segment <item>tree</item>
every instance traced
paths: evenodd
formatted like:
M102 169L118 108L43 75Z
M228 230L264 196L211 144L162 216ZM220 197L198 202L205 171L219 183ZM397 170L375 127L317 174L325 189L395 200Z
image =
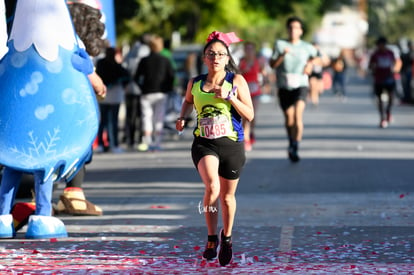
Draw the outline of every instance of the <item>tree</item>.
M156 33L168 39L174 31L178 31L185 43L203 43L208 34L215 29L225 32L234 31L245 40L251 40L259 42L272 40L285 34L285 23L287 16L295 14L303 18L308 27L308 36L319 21L323 4L331 0L297 0L285 1L263 0L229 0L225 1L209 0L125 0L115 1L117 24L118 40L130 42L145 33Z
M401 1L393 0L377 0L373 1L370 1L369 10L369 40L371 45L379 35L383 35L387 37L389 41L395 43L402 37L414 39L414 31L412 27L412 13L414 9L414 1L412 0Z

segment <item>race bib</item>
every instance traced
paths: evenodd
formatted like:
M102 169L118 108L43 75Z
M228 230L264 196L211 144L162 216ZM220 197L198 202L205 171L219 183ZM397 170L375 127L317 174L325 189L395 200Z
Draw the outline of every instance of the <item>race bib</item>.
M299 88L301 85L301 79L302 75L293 73L286 73L286 83L288 87L293 88Z
M200 121L200 136L204 138L210 139L214 139L226 136L228 136L231 134L230 123L228 119L225 115L217 115L219 116L205 118L201 118Z

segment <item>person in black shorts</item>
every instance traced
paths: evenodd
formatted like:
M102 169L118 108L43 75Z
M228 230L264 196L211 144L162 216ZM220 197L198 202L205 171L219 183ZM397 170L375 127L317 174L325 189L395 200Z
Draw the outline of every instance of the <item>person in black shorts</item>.
M373 77L373 85L374 91L377 101L378 110L380 118L380 128L387 128L392 121L391 110L392 108L394 95L396 87L396 83L395 74L399 72L401 65L400 57L397 58L395 53L391 49L387 47L387 38L380 36L376 42L376 49L371 55L369 61L369 69L371 70ZM386 100L383 99L385 94Z
M191 113L194 105L197 115L197 124L193 132L194 139L191 151L194 164L205 186L203 205L200 212L204 212L208 231L208 237L203 256L206 260L213 260L217 255L217 249L220 242L220 250L218 256L220 264L224 266L230 263L232 259L232 230L236 209L236 203L235 194L241 171L245 163L244 138L244 131L242 125L242 118L251 122L254 116L253 106L247 82L242 75L237 73L237 67L229 51L229 44L241 41L234 33L227 34L216 31L210 34L203 51L203 60L208 69L208 73L197 76L189 81L181 111L180 117L176 123L176 129L181 132L184 128L186 119ZM220 233L220 240L217 233L218 219L218 201L221 205L223 228Z
M317 49L310 43L300 40L303 33L303 24L300 18L294 16L287 19L286 25L288 32L288 40L280 39L275 42L273 55L269 62L271 67L276 69L279 102L285 117L285 126L289 142L288 153L289 159L293 162L298 162L300 159L298 153L299 143L302 139L303 133L303 115L309 90L309 76L312 72L313 66L321 60L317 56Z
M319 103L319 96L323 93L324 89L323 82L323 77L324 67L328 62L329 64L329 58L324 54L322 52L319 47L318 43L313 43L317 50L318 62L314 62L312 72L309 76L309 97L310 101L314 107L317 107Z

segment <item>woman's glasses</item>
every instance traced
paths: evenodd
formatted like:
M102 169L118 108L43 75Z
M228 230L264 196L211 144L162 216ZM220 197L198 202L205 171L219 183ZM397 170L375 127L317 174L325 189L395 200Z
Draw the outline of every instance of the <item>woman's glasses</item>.
M205 54L205 55L208 59L213 60L216 58L221 59L222 59L228 55L227 53L221 52L216 52L210 51Z

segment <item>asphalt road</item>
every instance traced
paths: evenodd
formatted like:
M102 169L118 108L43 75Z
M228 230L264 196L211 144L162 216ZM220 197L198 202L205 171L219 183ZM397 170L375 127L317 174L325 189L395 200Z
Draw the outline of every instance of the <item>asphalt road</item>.
M273 97L259 106L257 117L257 141L252 151L247 153L248 160L242 175L237 192L238 207L234 231L234 261L230 266L222 268L215 261L207 263L200 258L207 237L201 206L203 186L193 166L190 155L191 130L178 137L165 136L162 152L126 152L122 154L95 154L93 162L88 165L84 188L89 200L102 207L104 211L103 217L84 217L60 216L68 229L69 239L24 240L24 229L18 233L17 239L0 241L0 274L40 274L172 274L262 274L266 272L280 274L414 274L414 106L395 103L393 111L394 122L386 129L380 129L378 116L368 81L351 74L348 80L348 94L346 102L327 91L321 96L319 107L308 106L305 112L305 133L300 148L301 162L293 164L287 158L287 143L280 109ZM56 200L64 187L61 183L53 194Z

